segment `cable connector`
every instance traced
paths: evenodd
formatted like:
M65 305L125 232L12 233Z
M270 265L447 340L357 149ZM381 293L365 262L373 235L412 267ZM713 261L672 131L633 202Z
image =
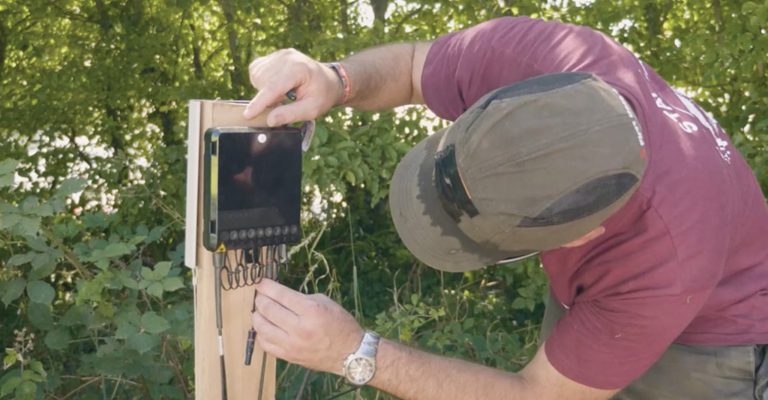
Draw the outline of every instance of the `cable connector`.
M219 269L223 267L225 263L226 257L226 247L223 243L219 245L219 246L213 255L213 264L215 268Z
M256 337L256 332L252 327L248 332L246 344L245 357L244 364L247 366L251 366L252 358L254 350L254 345Z

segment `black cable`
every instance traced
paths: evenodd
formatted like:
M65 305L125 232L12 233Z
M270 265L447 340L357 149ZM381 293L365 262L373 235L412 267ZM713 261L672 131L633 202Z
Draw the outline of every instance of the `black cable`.
M358 387L353 387L349 389L338 393L327 398L324 400L332 400L359 389Z
M256 337L256 332L252 325L248 333L246 347L245 359L244 363L247 367L251 365L252 357L254 350L255 341ZM252 313L256 311L255 301L257 294L257 290L254 289L254 293L252 305Z
M222 328L223 330L222 318L221 295L222 284L220 273L226 259L226 249L222 244L213 255L215 285L216 321L218 337L218 347L220 362L222 400L228 400L227 392L226 371L224 354Z
M258 400L262 400L263 394L265 374L267 357L267 353L262 349L262 358L260 374L260 380L259 389ZM266 253L266 260L268 268L270 268L273 266L273 262L272 258L276 250L274 246L268 246ZM254 312L255 310L255 304L254 306Z
M260 377L259 391L258 400L262 400L263 394L264 384L265 374L267 355L267 353L262 350L262 359Z
M277 246L267 246L265 262L261 264L260 259L261 252L257 246L253 251L251 263L249 263L244 250L234 252L235 265L234 272L230 262L229 254L223 244L213 255L215 286L216 318L218 346L220 365L222 400L228 400L223 338L223 330L221 296L222 289L230 290L252 285L256 283L266 276L267 278L277 280L280 268L286 268L287 254L285 244ZM257 333L252 327L248 333L245 356L245 366L251 363ZM262 400L263 396L267 356L266 352L262 352L262 358L258 399ZM353 388L342 392L327 399L331 400L357 389ZM252 312L255 312L255 299L258 294L255 290ZM249 283L248 274L255 275L258 279L252 279ZM242 285L240 274L244 275ZM223 280L222 274L226 275Z

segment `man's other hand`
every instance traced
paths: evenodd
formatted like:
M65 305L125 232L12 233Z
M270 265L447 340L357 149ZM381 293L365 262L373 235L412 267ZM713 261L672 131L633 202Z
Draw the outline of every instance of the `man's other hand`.
M311 369L342 374L344 359L356 350L362 339L364 331L353 317L338 304L322 294L307 295L293 290L269 279L264 279L255 286L258 293L255 299L256 310L252 317L253 326L257 333L257 340L262 349L272 355L292 363L298 364Z
M296 96L295 102L276 107L267 115L267 125L277 126L305 120L311 120L323 114L338 103L343 98L343 88L337 75L332 69L294 49L284 49L256 59L249 65L249 75L251 83L258 91L257 95L253 98L244 111L244 117L250 119L261 113L268 107L282 103L289 91L293 90Z

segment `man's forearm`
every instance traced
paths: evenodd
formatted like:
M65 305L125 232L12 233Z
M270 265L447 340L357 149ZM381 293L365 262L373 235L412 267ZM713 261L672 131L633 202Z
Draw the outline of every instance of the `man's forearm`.
M420 84L421 72L430 43L401 43L372 48L353 55L342 61L349 77L351 88L350 96L345 105L364 110L380 110L407 104L415 104L422 103Z
M526 382L521 375L510 373L455 359L434 355L404 346L388 340L381 340L377 357L377 371L370 385L404 399L434 400L469 399L501 399L510 400L526 398Z

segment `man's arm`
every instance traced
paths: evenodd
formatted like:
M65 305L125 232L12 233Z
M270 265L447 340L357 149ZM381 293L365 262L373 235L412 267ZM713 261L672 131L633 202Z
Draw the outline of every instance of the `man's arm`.
M616 391L591 388L573 381L559 373L549 362L542 347L531 362L518 375L459 360L426 353L384 339L380 344L377 357L377 370L371 385L401 398L425 400L478 399L600 400L609 398ZM257 285L256 310L253 315L253 322L259 344L267 352L275 356L311 369L340 374L345 357L355 351L364 332L351 315L340 306L323 295L305 295L265 278Z
M294 90L297 98L295 102L277 107L269 113L267 120L270 127L318 117L342 102L344 92L338 77L332 69L293 49L285 49L254 60L249 67L250 82L259 90L244 112L245 118L251 118L261 113L268 107L281 103L288 91ZM421 88L421 74L430 43L414 43L394 44L367 49L340 62L348 75L351 92L345 104L363 110L386 109L402 105L423 103Z
M573 381L559 373L548 361L543 346L538 351L532 361L519 373L511 373L460 360L443 357L423 352L386 340L381 340L377 360L378 368L371 385L401 398L425 400L436 399L535 399L546 400L553 399L596 400L607 399L614 394L617 390L603 390L591 388Z
M386 109L407 104L423 104L423 99L421 89L421 75L430 43L418 42L417 43L397 44L368 49L351 56L343 61L353 83L352 90L349 100L346 104L362 110L375 110Z

